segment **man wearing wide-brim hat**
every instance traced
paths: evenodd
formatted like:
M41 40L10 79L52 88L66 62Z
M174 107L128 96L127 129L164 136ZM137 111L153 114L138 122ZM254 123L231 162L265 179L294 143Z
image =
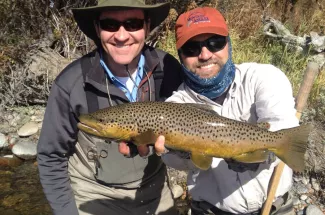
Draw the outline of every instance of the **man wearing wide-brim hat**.
M177 60L169 54L145 45L145 39L151 30L160 24L167 17L169 10L169 3L149 5L139 0L99 0L97 6L76 9L72 10L74 17L81 31L96 43L97 49L68 65L60 74L53 83L46 110L38 145L38 164L41 183L54 214L65 214L69 215L80 214L108 214L112 215L135 214L177 214L171 192L167 183L166 167L158 156L149 147L137 148L131 143L117 143L113 141L100 139L82 132L77 129L78 118L80 114L89 113L107 107L130 102L161 100L168 97L177 89L181 82L181 67ZM119 151L127 155L123 156Z

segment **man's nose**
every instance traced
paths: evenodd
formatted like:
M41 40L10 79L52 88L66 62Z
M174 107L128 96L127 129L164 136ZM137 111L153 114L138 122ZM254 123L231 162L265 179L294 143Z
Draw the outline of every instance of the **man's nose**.
M201 60L206 60L210 59L213 54L214 53L211 53L205 46L203 47L202 47L200 55L197 57Z
M123 26L120 26L119 30L116 33L115 31L114 38L117 40L122 42L127 40L129 37L130 36L128 30L127 32Z

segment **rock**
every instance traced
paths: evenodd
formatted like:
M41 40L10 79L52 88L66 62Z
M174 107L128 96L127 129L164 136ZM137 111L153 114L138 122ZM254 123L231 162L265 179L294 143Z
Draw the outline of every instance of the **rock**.
M38 129L38 124L34 122L29 122L27 123L19 129L17 133L18 133L19 136L24 137L30 136L38 132L39 128Z
M298 182L302 180L302 176L299 176L295 175L294 177L293 175L293 180L296 182Z
M4 148L8 146L8 139L5 134L0 133L0 149Z
M299 183L299 185L298 183L295 187L295 192L300 195L303 194L309 193L308 192L308 188L304 185Z
M189 209L187 215L192 215L191 210L192 209Z
M306 210L306 213L304 214L309 215L324 215L323 213L317 206L313 205L309 205Z
M12 114L8 114L7 117L5 117L7 121L10 121L14 119L14 116Z
M301 210L297 212L296 215L304 215L304 211L302 210Z
M303 177L301 181L304 185L307 185L309 182L309 180L305 177Z
M13 154L20 158L27 160L35 159L37 154L37 146L36 144L32 142L27 142L27 141L25 142L20 142L13 146L12 151Z
M10 120L9 125L12 127L16 127L19 121L21 121L21 116L18 114L14 112L12 116L12 120Z
M313 200L311 198L307 198L306 201L307 204L309 205L313 203Z
M173 186L171 190L172 190L173 196L175 199L176 199L182 196L184 191L182 187L181 186L176 184L176 185Z
M301 195L300 198L300 200L304 201L309 197L306 195Z
M311 190L312 188L312 186L309 182L306 186L308 190Z
M6 158L13 158L15 156L13 155L6 155L2 157Z
M9 145L13 145L17 143L18 139L18 137L14 136L10 136L9 139Z
M315 191L319 191L320 190L320 186L316 179L313 178L311 184L312 182L312 187Z
M300 201L299 198L295 197L294 197L293 198L293 205L296 206L302 203Z
M41 130L43 122L42 121L38 123L38 128Z

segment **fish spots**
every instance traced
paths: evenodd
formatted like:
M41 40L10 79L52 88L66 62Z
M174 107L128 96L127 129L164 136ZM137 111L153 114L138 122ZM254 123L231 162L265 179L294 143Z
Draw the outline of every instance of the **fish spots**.
M234 150L245 150L245 146L254 147L260 146L267 147L283 137L282 133L275 134L257 126L225 118L211 112L197 108L197 106L186 104L182 104L162 102L135 102L111 107L107 109L103 109L93 114L94 119L103 124L106 129L110 129L121 133L125 132L134 134L141 133L151 130L156 134L161 134L167 136L170 141L185 141L182 144L183 147L190 143L196 144L200 144L199 151L210 144L218 144L223 146L218 148L218 152L224 150L222 147L226 147L230 154Z

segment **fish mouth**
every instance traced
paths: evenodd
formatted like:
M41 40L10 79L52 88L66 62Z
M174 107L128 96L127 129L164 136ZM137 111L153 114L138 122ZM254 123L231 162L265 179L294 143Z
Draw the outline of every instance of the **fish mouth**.
M86 133L96 136L102 136L102 131L101 126L97 123L98 122L91 117L91 116L86 115L82 115L79 117L79 121L77 124L78 129L85 132Z
M97 129L86 124L81 122L78 122L77 126L79 130L84 131L84 132L96 135L100 135L100 133Z

